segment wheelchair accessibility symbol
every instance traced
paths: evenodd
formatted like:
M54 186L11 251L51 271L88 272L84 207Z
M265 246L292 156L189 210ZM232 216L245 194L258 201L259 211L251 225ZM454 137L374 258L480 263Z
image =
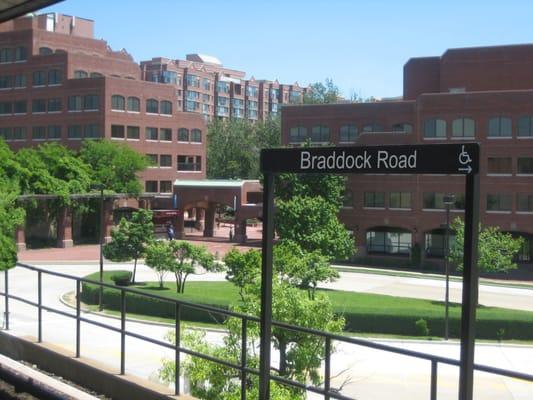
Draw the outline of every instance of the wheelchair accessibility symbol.
M473 161L470 155L466 150L465 152L465 147L463 144L461 150L458 157L459 162L463 167L458 168L459 171L463 171L471 174L472 168L470 164Z

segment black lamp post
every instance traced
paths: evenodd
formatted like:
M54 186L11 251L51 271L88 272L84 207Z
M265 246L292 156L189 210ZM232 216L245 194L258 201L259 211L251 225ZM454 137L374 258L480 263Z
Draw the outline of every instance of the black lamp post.
M447 340L449 339L449 263L448 259L449 253L449 242L450 220L450 207L454 204L455 200L455 196L452 194L448 194L443 197L443 202L445 206L446 212L446 224L445 228L444 251L445 279L446 283L445 292L445 326L444 339Z
M103 255L104 233L104 196L103 191L105 186L101 184L95 184L91 185L91 189L96 190L100 190L100 217L99 240L99 279L100 283L99 298L99 311L103 311L103 285L102 287L103 279Z

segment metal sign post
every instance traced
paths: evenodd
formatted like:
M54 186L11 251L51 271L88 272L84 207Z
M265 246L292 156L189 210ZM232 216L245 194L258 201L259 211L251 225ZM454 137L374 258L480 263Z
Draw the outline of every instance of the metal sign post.
M261 151L261 170L264 175L262 256L261 310L259 396L261 400L268 400L270 396L270 377L272 310L272 256L274 233L273 224L274 202L274 175L281 173L308 173L351 174L374 173L409 174L460 174L466 176L465 193L465 225L461 341L459 400L471 400L473 391L473 376L475 333L475 318L478 294L477 246L478 242L479 207L479 145L475 143L460 144L336 147L269 149Z

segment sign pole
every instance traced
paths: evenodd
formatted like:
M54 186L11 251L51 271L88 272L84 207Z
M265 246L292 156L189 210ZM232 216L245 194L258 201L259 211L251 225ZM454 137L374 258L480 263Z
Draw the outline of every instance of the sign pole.
M263 192L263 202L262 263L261 286L261 313L260 336L260 354L259 377L259 400L267 400L270 398L270 371L271 349L272 307L272 259L274 232L273 222L274 208L274 174L270 173L264 173Z
M478 301L478 280L479 276L477 263L478 255L479 209L479 175L476 173L466 175L465 212L463 274L462 305L461 328L460 374L459 383L459 400L471 400L473 395L473 383L474 377L473 373L474 359L475 335L476 309Z

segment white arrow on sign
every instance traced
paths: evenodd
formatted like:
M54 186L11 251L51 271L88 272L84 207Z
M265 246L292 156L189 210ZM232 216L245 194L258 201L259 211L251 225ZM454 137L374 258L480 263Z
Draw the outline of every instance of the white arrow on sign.
M460 168L457 170L462 171L467 171L467 173L471 173L472 169L473 168L469 165L465 168Z

